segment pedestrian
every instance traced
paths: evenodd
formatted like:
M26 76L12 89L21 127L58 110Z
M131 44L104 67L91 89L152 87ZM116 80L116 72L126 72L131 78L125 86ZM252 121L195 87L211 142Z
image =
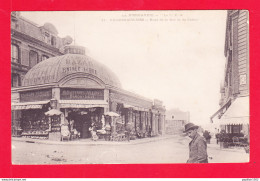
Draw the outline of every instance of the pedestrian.
M208 163L207 146L206 140L201 136L197 133L199 127L196 125L192 123L187 123L185 126L185 131L184 131L192 140L189 144L189 158L187 161L187 163Z
M126 125L125 130L125 134L127 141L130 141L130 134L132 130L132 126L131 122L128 122Z
M93 141L97 141L98 139L98 137L96 133L97 133L97 130L95 125L94 122L91 124L91 127L89 127L89 131L91 132L92 139Z

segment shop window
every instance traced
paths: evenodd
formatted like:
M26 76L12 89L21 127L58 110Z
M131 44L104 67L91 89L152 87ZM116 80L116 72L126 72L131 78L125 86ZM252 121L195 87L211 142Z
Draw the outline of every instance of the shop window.
M34 51L30 51L29 54L29 66L32 67L38 63L38 53Z
M19 74L16 74L12 73L11 76L11 87L16 87L21 86L21 79Z
M42 55L42 60L40 61L43 61L49 58L48 56L44 55Z
M233 125L233 133L240 133L240 125Z
M19 47L16 45L12 44L11 47L11 61L17 63L21 62L19 60Z

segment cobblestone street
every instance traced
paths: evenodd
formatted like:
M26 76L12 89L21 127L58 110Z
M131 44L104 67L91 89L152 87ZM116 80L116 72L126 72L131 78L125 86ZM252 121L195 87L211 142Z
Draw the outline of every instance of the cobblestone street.
M147 138L139 140L134 140L130 142L109 142L101 141L93 142L90 140L84 140L68 142L62 142L57 144L46 141L45 142L27 142L16 139L12 141L12 160L13 164L119 164L150 163L185 163L188 157L188 144L190 140L188 137L173 136L162 139L154 138ZM220 149L218 145L212 139L212 143L208 145L208 154L210 158L209 163L226 163L249 162L249 154L246 154L242 148L238 148Z

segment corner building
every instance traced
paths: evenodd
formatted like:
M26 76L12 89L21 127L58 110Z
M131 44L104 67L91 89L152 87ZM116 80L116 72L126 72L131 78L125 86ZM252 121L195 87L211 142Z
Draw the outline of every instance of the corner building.
M24 79L26 73L33 67L37 64L51 57L60 56L64 54L64 47L72 43L72 39L70 36L62 37L58 36L58 32L55 26L48 22L41 26L27 19L20 15L20 12L15 12L15 11L11 13L11 88L16 88L21 86ZM20 125L21 111L17 111L12 110L12 135L17 135L21 132ZM12 102L17 102L20 97L14 97L18 94L11 94L12 98Z
M143 137L147 136L148 130L153 135L160 135L164 134L165 108L160 100L151 100L122 89L121 84L117 76L108 68L97 61L86 55L84 47L76 46L66 46L64 49L64 55L53 57L39 63L32 67L26 74L22 82L22 86L17 88L12 88L12 97L17 99L12 99L12 111L21 111L19 119L20 124L18 126L21 131L21 136L44 139L60 140L60 128L61 120L57 118L51 119L43 114L54 107L64 113L65 117L69 122L73 121L76 129L80 132L81 138L91 138L89 128L92 122L100 123L101 117L105 112L112 111L121 115L122 121L122 127L125 127L127 123L132 123L134 134L139 135Z
M17 87L21 86L23 80L25 75L34 65L51 57L63 55L64 53L64 46L69 45L72 41L72 37L68 36L62 38L58 36L58 32L55 26L50 23L45 23L44 25L40 26L29 20L21 16L19 12L12 12L11 15L11 78L11 87Z

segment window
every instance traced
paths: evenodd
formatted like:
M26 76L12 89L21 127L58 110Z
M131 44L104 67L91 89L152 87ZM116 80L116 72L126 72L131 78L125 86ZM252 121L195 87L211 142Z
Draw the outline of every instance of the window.
M48 56L44 55L42 55L42 61L43 61L49 58Z
M29 66L32 67L38 63L38 53L34 51L30 51L29 54Z
M241 129L241 126L239 125L233 125L233 129L232 133L240 133Z
M19 47L16 45L12 44L11 47L11 61L17 63L19 63Z
M56 38L53 36L51 36L51 45L56 46Z
M44 39L45 43L50 43L50 34L47 32L45 32L44 35Z
M19 74L12 73L11 76L11 87L16 87L21 86L21 80Z

